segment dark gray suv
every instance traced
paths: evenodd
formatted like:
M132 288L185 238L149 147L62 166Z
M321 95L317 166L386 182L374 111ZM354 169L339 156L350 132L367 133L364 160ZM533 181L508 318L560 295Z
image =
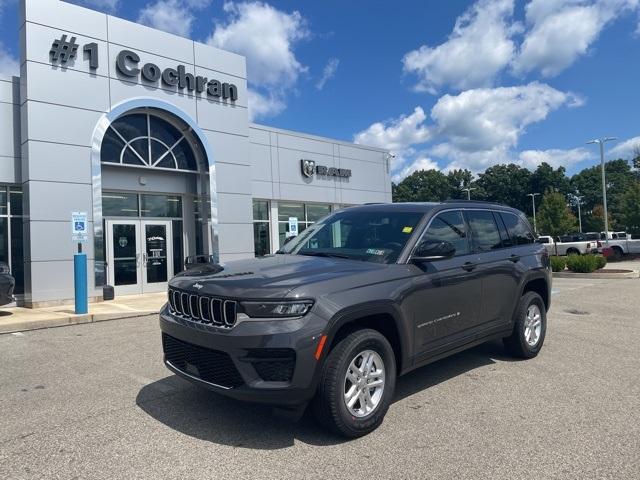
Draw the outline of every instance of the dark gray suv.
M310 401L320 421L337 433L350 437L362 436L380 425L393 399L396 376L491 339L502 338L507 349L517 357L535 358L544 343L552 277L545 245L538 244L523 213L494 203L460 202L367 205L340 210L307 228L274 255L216 265L201 265L180 274L169 282L168 302L160 316L165 364L170 370L196 384L237 399L271 404L294 415L302 413Z

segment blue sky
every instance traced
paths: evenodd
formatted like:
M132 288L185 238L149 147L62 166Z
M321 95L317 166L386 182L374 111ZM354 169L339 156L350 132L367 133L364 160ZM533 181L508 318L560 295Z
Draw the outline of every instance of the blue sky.
M609 144L607 156L629 158L635 145L640 145L638 87L640 40L640 0L547 0L411 1L391 2L379 0L228 2L213 0L73 0L77 3L243 54L248 58L251 113L255 122L388 148L396 154L392 169L396 182L418 168L468 168L477 173L494 164L512 161L532 169L542 161L567 168L570 174L597 162L596 149L584 142L594 137L616 135L620 141ZM0 72L11 73L17 68L17 0L0 0Z

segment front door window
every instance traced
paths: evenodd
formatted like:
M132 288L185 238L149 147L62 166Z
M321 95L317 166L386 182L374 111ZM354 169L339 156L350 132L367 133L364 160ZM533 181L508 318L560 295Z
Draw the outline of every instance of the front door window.
M133 223L128 224L114 224L112 231L113 257L113 266L114 286L135 285L138 283L138 266L139 262L137 226Z
M167 282L168 278L167 243L167 226L163 224L153 224L145 223L145 238L146 250L144 254L144 260L146 272L146 283L160 283Z

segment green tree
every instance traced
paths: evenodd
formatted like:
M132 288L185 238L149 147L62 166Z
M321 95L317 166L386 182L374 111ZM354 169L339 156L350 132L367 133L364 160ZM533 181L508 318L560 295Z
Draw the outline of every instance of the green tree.
M633 183L637 181L631 169L631 166L627 160L620 159L610 161L605 164L605 168L607 185L607 198L609 211L612 212L611 218L622 218L621 205L623 195ZM571 185L574 191L579 191L581 195L585 195L584 202L584 208L585 212L592 211L596 205L602 204L602 188L601 167L597 165L583 170L571 178ZM616 222L610 220L609 224L611 229L618 229L622 227ZM604 227L599 227L599 232Z
M602 204L596 204L592 210L588 212L583 222L583 228L587 231L600 232L604 231L604 208ZM610 208L608 211L608 216L609 230L619 230L613 227L618 224Z
M634 235L640 235L640 183L636 182L623 194L621 205L624 223L628 232Z
M531 175L530 184L530 192L536 192L543 194L548 191L556 191L565 195L570 192L570 180L566 175L566 171L564 167L560 167L556 169L544 161L536 169Z
M563 194L549 191L543 197L539 208L537 212L537 221L539 231L552 236L563 235L575 230L577 221L576 218L567 205L567 200Z
M446 175L439 171L435 170L419 170L408 176L396 185L392 184L392 196L394 202L412 202L441 201L451 198L451 185Z
M527 169L514 164L504 165L500 164L488 168L485 172L480 174L476 183L479 188L479 192L474 192L478 198L505 204L521 210L529 214L532 210L530 198L525 195L531 192L530 187L531 172Z
M464 188L475 188L474 183L474 177L472 172L467 169L456 169L448 172L447 177L451 187L451 198L458 199L467 199L467 193L461 190Z

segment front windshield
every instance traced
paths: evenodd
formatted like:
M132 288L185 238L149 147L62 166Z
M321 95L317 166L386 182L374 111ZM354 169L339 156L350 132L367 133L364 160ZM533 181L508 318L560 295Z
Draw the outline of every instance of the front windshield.
M424 213L419 212L381 211L365 211L358 209L350 209L338 212L309 227L300 235L290 241L281 248L280 253L303 255L345 258L380 263L394 263L397 259Z

